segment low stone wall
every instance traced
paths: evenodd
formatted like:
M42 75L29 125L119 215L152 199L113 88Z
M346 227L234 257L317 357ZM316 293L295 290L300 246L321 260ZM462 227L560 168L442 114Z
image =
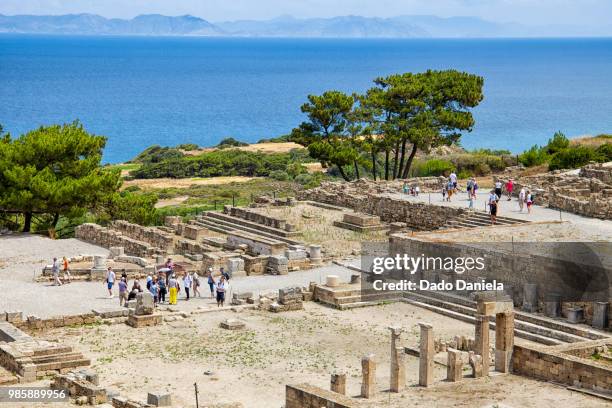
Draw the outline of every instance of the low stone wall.
M585 166L581 169L579 175L582 177L597 179L607 184L612 185L612 164L610 163L602 164L604 163L599 163Z
M96 224L86 223L75 228L75 237L83 241L107 248L118 246L124 248L126 254L142 257L149 257L158 253L165 254L165 252L158 248L152 246L147 243L125 236L121 232L109 229Z
M251 253L259 255L283 255L288 245L284 242L258 236L251 234L243 233L239 235L231 233L227 235L227 244L232 247L239 247L242 245L246 245Z
M285 408L356 408L359 406L358 402L351 398L341 394L330 391L308 384L300 384L298 385L286 385L286 397Z
M600 301L608 301L612 289L611 272L605 264L598 265L582 263L594 260L584 252L593 246L592 251L603 250L605 244L587 244L583 247L578 247L571 243L560 244L549 251L548 256L533 253L520 245L534 245L527 243L506 244L495 245L476 243L470 244L454 242L436 242L405 234L392 234L389 240L389 253L393 255L398 254L418 257L422 256L448 258L470 258L483 257L485 265L483 270L474 269L458 274L451 271L439 273L440 278L446 281L460 279L472 282L478 281L482 277L488 282L495 280L504 284L505 289L512 293L515 304L522 304L525 283L537 284L538 309L544 310L544 303L547 295L554 293L559 294L561 302L576 302L583 297L585 288L589 288L591 297L601 297ZM558 252L573 246L577 252L585 257L580 259L563 259ZM434 272L425 272L421 271L411 279L421 278L432 280ZM592 319L592 307L584 309L586 322L590 324ZM591 282L595 280L601 283L600 287L594 287ZM400 273L400 278L410 279ZM512 248L517 248L514 253Z
M233 207L227 206L224 208L224 212L236 217L240 218L263 225L282 230L292 231L296 228L286 223L286 220L268 216L258 213L247 208Z
M322 183L321 187L301 192L300 199L320 202L328 204L350 208L357 212L378 216L382 221L387 223L398 222L406 223L408 227L417 230L433 230L444 226L448 220L456 218L466 212L465 208L448 207L404 200L386 195L391 192L396 193L400 190L391 189L384 184L380 185L371 181L359 180L354 182L330 182Z
M571 355L572 351L582 348L589 349L595 345L603 345L610 343L610 339L601 340L550 347L526 346L515 345L512 358L512 373L543 380L599 391L612 392L612 366L604 364L595 360L580 357L576 355Z
M122 220L112 221L111 228L122 233L122 234L135 240L147 243L152 246L167 251L171 251L174 245L174 235L161 230L155 227L145 227L137 224L133 224Z
M29 331L79 325L95 323L97 319L94 313L86 313L74 315L56 316L43 319L33 315L28 316L24 319L22 312L5 312L0 314L2 321L6 321L10 323L14 326L20 329Z

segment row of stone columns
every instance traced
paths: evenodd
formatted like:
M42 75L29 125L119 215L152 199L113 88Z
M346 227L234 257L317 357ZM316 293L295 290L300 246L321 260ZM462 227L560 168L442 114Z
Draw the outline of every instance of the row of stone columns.
M478 310L486 313L476 315L475 330L475 351L469 353L469 363L476 378L488 375L490 358L489 339L489 317L495 313L495 302L484 302L479 305ZM495 341L495 370L504 373L510 372L512 352L514 344L514 312L510 310L495 314L496 318ZM389 327L391 333L390 368L390 392L399 393L406 387L406 370L405 351L401 343L402 328L398 326ZM430 387L434 381L434 358L435 352L433 326L426 323L419 323L420 328L419 363L419 386ZM361 398L372 398L376 392L376 362L374 354L370 354L361 359L362 373ZM463 377L464 357L465 353L449 347L447 365L447 380L453 382L460 381ZM331 374L331 390L341 394L346 394L346 374Z

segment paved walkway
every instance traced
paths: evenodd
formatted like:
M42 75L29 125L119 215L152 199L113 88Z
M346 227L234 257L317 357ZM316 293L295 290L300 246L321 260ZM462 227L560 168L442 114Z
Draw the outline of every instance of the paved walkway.
M527 213L526 208L520 213L517 200L514 196L511 201L506 201L507 197L504 195L498 207L498 215L501 216L530 221L568 221L583 226L587 226L595 228L600 232L604 231L612 237L612 221L591 218L559 210L535 205L532 209L531 215ZM469 204L466 192L461 192L452 196L451 202L443 201L441 193L424 193L417 197L403 194L399 192L395 194L388 194L388 196L414 202L430 203L436 205L468 208ZM475 210L481 212L486 212L485 207L488 198L488 194L483 191L478 195L474 205Z
M96 308L120 306L118 298L109 299L103 282L75 282L61 286L53 286L49 283L42 283L19 281L5 278L7 269L0 271L0 294L0 311L22 311L25 315L36 315L40 317L86 313ZM236 278L231 280L228 296L230 300L232 292L254 292L255 297L262 293L274 292L281 288L292 286L308 286L310 281L323 282L328 274L339 275L342 280L348 281L353 272L346 268L336 265L330 265L306 271L291 272L289 275L277 276L268 275ZM207 307L216 307L214 301L209 298L209 287L205 284L201 287L203 298L193 299L188 302L184 301L184 292L182 292L176 309L190 311L202 306ZM145 280L140 280L143 285ZM225 306L230 306L228 301Z

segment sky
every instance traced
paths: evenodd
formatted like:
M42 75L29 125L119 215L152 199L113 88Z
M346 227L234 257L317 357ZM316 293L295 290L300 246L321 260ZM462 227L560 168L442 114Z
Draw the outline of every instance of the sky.
M612 0L0 0L0 13L8 15L21 14L50 14L91 13L109 17L130 18L140 14L157 13L167 15L178 15L191 14L213 22L241 19L268 19L283 15L305 18L310 17L329 17L343 15L359 15L371 17L388 17L400 15L430 14L443 17L458 16L475 16L498 22L517 22L530 25L569 24L576 25L612 25Z

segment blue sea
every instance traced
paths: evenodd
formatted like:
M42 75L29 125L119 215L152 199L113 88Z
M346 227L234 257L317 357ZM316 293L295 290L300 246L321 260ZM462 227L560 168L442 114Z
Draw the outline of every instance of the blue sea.
M362 92L371 86L373 78L393 73L453 68L482 75L485 79L485 100L474 110L476 125L473 131L462 136L462 145L468 148L482 147L520 151L536 143L543 144L558 129L571 136L612 132L612 39L366 40L99 37L0 35L0 123L15 136L41 125L81 120L89 131L109 137L104 159L107 163L126 161L151 144L174 145L187 142L210 146L229 136L251 142L288 133L304 119L299 110L307 95L335 89L351 92Z

